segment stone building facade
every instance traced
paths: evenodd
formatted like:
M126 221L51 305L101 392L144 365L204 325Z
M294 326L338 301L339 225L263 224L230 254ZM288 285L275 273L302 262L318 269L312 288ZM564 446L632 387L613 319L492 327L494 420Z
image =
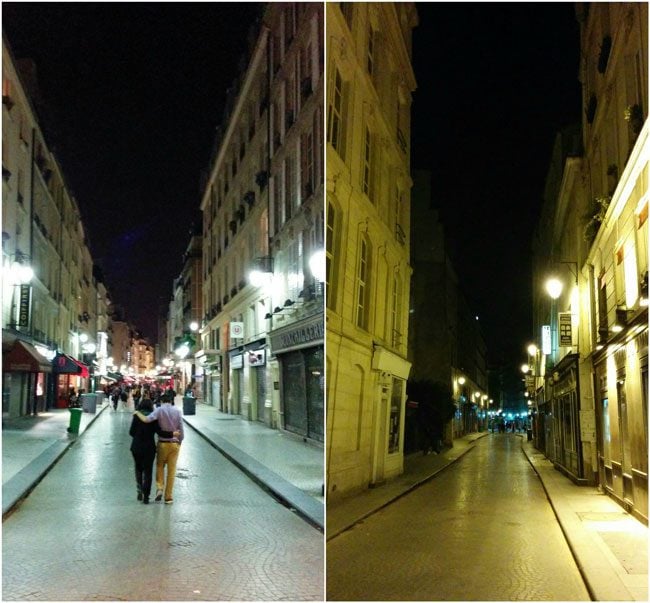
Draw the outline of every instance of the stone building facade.
M7 40L3 37L2 176L2 217L3 291L2 312L3 340L3 416L16 416L64 404L70 387L87 391L97 384L110 352L107 343L107 294L94 267L77 203L67 187L61 166L51 149L37 110L36 67L29 61L15 61ZM19 282L12 270L18 265L32 268L33 276L29 282Z
M319 265L324 254L323 163L323 98L324 32L323 5L316 3L270 3L251 37L253 43L231 92L217 140L201 204L203 215L203 314L200 349L195 358L204 371L204 400L224 411L321 442L324 436L324 323L322 274Z
M648 95L648 4L623 3L577 4L581 41L580 80L584 91L580 144L574 144L575 133L566 130L559 138L549 176L546 201L535 243L534 308L539 354L535 361L535 399L539 410L536 427L536 443L563 473L578 483L596 484L644 522L648 517L648 417L647 413L648 261L648 184L650 152L647 117ZM564 286L551 300L543 292L543 282L552 271ZM545 329L548 335L545 344L540 338Z
M403 472L404 431L406 388L410 367L407 357L410 268L410 119L411 95L416 86L411 61L411 32L418 22L414 3L330 3L326 5L328 38L326 143L327 171L326 275L327 353L327 477L329 501L374 485Z

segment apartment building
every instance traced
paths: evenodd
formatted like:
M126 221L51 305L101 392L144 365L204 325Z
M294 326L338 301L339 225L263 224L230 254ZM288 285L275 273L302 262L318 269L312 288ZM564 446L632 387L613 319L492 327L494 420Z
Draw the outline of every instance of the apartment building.
M252 37L254 42L230 93L223 122L218 134L201 204L203 215L203 317L200 334L202 343L195 360L204 370L204 399L222 410L320 442L323 438L324 391L323 354L324 335L322 275L318 264L323 255L323 93L324 35L323 6L317 3L269 3Z
M108 352L101 342L106 325L105 306L99 301L106 293L93 269L93 263L77 203L68 190L60 164L50 148L33 100L35 95L36 69L31 61L16 62L7 41L3 35L2 178L2 225L3 281L2 319L3 331L3 415L12 417L63 404L70 387L89 390L94 384L91 378L99 354ZM83 354L90 367L81 362Z
M326 252L327 314L327 477L329 500L375 485L403 472L406 383L411 368L407 357L410 268L410 117L411 95L416 85L411 62L411 30L418 24L414 3L328 3L327 8L328 57L327 74L327 248Z
M583 87L583 111L580 146L575 144L575 132L565 131L558 138L552 166L554 186L547 187L546 201L537 235L534 274L535 322L539 335L536 358L537 445L566 475L578 483L597 484L632 513L647 523L648 425L647 405L648 269L648 162L650 158L647 117L648 89L648 5L631 3L581 4L576 5L581 37L580 79Z
M440 383L448 387L456 406L455 416L446 427L443 436L444 443L452 445L453 439L487 427L488 412L499 410L497 405L490 407L488 391L487 350L480 323L466 300L459 278L448 254L448 245L443 225L439 220L438 210L432 206L431 184L432 172L414 170L411 203L411 263L413 270L409 319L409 358L412 363L411 378L418 381L427 380ZM407 429L409 436L406 443L412 450L419 449L414 443L418 441L415 409L410 409L407 413Z

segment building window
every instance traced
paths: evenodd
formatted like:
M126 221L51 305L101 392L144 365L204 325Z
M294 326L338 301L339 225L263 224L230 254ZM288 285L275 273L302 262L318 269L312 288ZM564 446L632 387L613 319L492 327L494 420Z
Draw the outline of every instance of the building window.
M292 184L293 172L291 164L292 160L290 156L285 161L285 192L284 215L284 223L292 218L292 200L293 188Z
M363 235L360 241L358 265L357 269L356 298L356 325L363 329L367 329L368 324L367 311L367 307L369 292L369 274L370 252L369 243Z
M326 303L328 308L335 309L335 295L334 284L336 281L333 277L333 271L335 252L336 220L336 211L332 203L328 201L326 221L326 275Z
M343 160L345 159L345 153L343 133L343 117L344 87L342 78L338 69L334 68L333 73L332 80L329 87L330 93L330 101L328 106L327 125L327 140L332 146Z
M391 336L392 346L395 348L399 348L402 344L401 321L402 289L400 276L396 274L393 280L391 327Z
M368 73L372 78L374 74L375 64L375 32L370 25L368 29L367 54L366 58L367 60L367 69Z
M315 186L314 161L314 136L313 132L306 132L302 138L302 150L301 154L302 172L301 176L302 186L302 201L306 200L313 194Z
M393 376L392 385L391 396L390 417L388 439L388 454L399 452L400 446L400 435L401 413L402 404L403 380Z
M352 26L353 12L354 3L350 2L340 2L339 5L344 18L350 30L352 30Z
M606 274L604 270L599 276L598 283L598 325L599 341L606 341L609 335L607 311L607 295Z
M373 178L372 167L373 154L372 143L372 138L369 127L366 127L365 132L362 176L362 189L372 202L374 202Z

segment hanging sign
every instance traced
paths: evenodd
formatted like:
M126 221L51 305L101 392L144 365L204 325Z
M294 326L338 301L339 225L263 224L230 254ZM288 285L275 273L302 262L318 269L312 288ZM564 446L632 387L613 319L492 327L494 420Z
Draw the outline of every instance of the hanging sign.
M551 338L551 329L550 325L542 325L542 353L547 356L551 354L552 349Z
M244 339L244 322L230 322L230 334L231 338L236 339Z
M248 351L245 354L246 364L252 367L265 365L265 349L260 349L262 350Z
M569 347L572 346L572 314L569 312L559 312L558 315L560 346L565 346Z
M29 327L29 312L31 293L31 285L21 285L20 288L19 313L18 322L18 326L23 327Z

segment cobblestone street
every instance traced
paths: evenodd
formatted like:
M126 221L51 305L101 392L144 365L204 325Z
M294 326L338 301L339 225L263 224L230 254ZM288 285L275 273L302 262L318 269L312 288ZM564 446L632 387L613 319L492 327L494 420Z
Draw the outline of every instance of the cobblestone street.
M3 524L3 600L323 600L323 534L262 490L195 432L186 427L186 437L179 456L173 506L152 502L148 507L137 501L128 431L132 414L109 411L104 412Z
M475 449L434 479L327 542L327 599L334 600L589 600L588 593L538 478L521 451L519 439L513 434L497 434L479 441Z

